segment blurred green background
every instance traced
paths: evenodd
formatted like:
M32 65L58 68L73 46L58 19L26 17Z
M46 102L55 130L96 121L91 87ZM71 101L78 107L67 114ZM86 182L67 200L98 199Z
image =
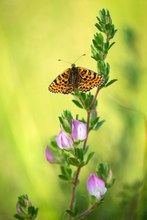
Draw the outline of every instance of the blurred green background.
M116 181L113 187L108 192L102 206L90 215L87 219L117 220L122 219L147 219L147 185L146 181L147 165L147 153L145 139L145 119L147 108L146 94L147 90L146 59L147 46L146 41L147 36L146 21L146 1L132 0L128 1L114 0L74 0L59 0L55 1L47 0L30 1L26 0L0 0L0 126L0 219L8 220L13 218L15 211L15 204L19 195L27 193L33 204L39 208L38 219L60 219L61 214L68 206L70 188L56 177L59 171L57 166L53 166L47 163L44 156L44 149L51 136L59 132L59 126L58 117L65 108L72 111L73 115L84 114L71 103L72 95L51 94L47 89L50 82L69 65L65 63L56 61L60 58L73 63L81 54L86 52L87 56L80 59L77 65L91 69L96 71L96 63L91 58L90 47L93 35L96 31L95 24L98 11L103 8L108 8L118 31L115 38L117 44L111 49L107 59L111 66L111 78L117 78L118 82L107 88L102 90L99 96L99 116L107 121L99 131L91 133L89 143L92 149L96 151L93 161L81 172L81 184L78 189L82 194L86 193L86 186L85 182L90 172L94 172L96 162L103 161L108 161L113 171ZM84 210L86 206L84 196L78 200Z

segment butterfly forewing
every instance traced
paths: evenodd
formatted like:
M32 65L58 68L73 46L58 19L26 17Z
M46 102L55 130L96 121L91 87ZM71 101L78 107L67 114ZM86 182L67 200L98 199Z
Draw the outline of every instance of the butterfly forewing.
M48 88L49 90L50 91L54 93L60 93L67 94L72 92L73 91L73 87L69 82L70 72L70 68L69 68L66 70L61 74L55 78L53 82L52 82Z

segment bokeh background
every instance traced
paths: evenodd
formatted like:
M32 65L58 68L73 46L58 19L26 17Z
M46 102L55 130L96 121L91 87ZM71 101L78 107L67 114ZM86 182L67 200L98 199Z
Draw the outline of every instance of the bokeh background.
M56 177L59 171L57 166L53 166L47 163L44 156L44 149L50 138L60 131L58 116L66 109L72 110L73 115L84 113L71 103L72 95L52 94L47 91L49 83L60 73L70 65L66 63L56 61L60 58L73 63L82 53L88 54L78 61L77 65L89 68L96 71L96 63L91 57L90 45L96 29L94 26L99 10L103 8L109 9L114 23L118 31L115 38L116 44L110 51L107 60L111 66L111 78L117 78L118 82L107 88L102 90L99 96L99 102L98 111L101 118L107 120L99 131L90 134L89 143L92 149L96 152L93 159L81 174L81 184L78 189L82 195L87 194L85 182L90 172L94 172L96 163L102 161L110 162L116 181L113 187L109 190L101 207L91 214L87 219L117 220L122 219L147 219L147 185L146 181L147 166L146 131L145 127L146 123L147 100L146 96L147 88L147 77L146 54L147 48L146 9L147 5L146 1L132 0L127 1L115 0L55 0L31 0L0 0L0 219L5 220L13 219L17 197L22 194L27 193L33 204L39 208L38 219L58 220L68 206L70 188ZM82 209L86 207L84 196L78 200Z

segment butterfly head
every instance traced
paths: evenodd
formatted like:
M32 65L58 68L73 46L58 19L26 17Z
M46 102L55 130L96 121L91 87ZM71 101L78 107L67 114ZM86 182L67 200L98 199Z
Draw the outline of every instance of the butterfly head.
M73 68L77 67L76 66L75 63L71 64L72 69Z

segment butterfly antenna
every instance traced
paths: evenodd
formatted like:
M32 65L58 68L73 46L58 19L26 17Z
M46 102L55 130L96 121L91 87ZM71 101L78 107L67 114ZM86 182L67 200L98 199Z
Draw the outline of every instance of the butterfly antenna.
M82 54L79 58L78 56L78 60L77 58L75 62L73 63L75 64L81 57L86 55L87 54ZM58 61L60 61L71 64L71 65L73 64L69 62L61 59L58 59Z
M61 61L66 63L73 64L69 62L61 59L58 59L58 61Z
M87 54L82 54L79 58L78 56L78 60L77 58L75 62L74 63L74 64L82 57L86 55Z

